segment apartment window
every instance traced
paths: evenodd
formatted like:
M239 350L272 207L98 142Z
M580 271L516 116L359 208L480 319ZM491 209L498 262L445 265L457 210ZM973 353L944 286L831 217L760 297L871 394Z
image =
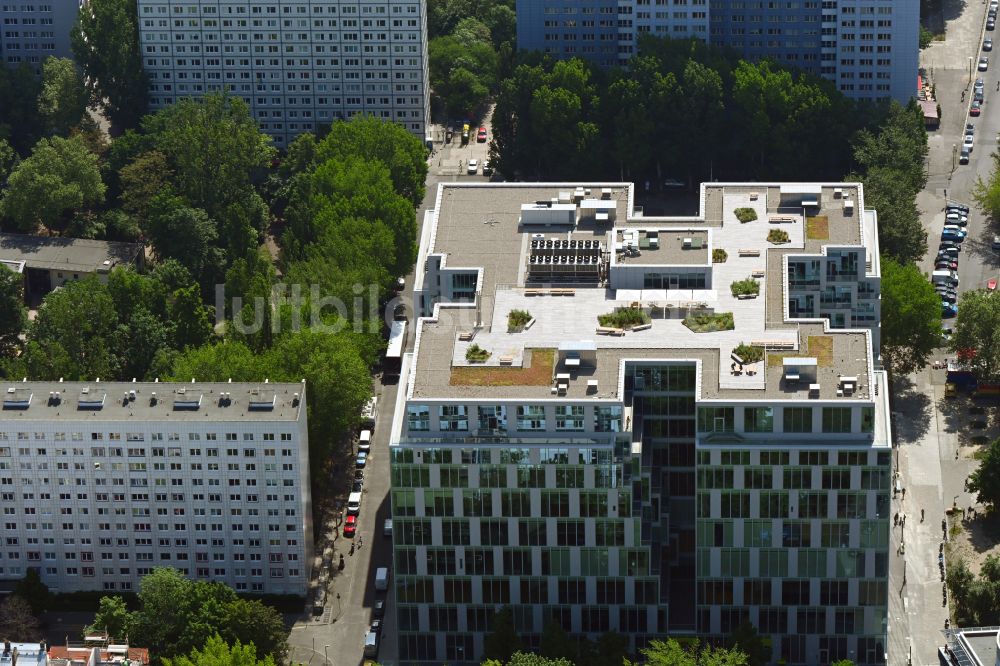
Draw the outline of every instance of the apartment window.
M852 409L848 407L824 407L822 413L822 428L824 433L847 433L851 431L851 423Z
M812 432L812 407L785 407L783 411L783 430L787 433L808 433Z
M468 431L468 424L467 409L465 405L442 405L439 409L439 420L440 430L445 431Z
M408 429L411 431L430 431L430 410L429 406L423 405L408 405L407 409L408 423Z
M536 405L521 405L517 407L517 429L526 431L539 430L545 430L545 410L544 406Z
M556 431L584 431L584 406L578 405L556 405Z
M698 407L698 432L733 432L734 428L734 408L730 407Z
M769 407L748 407L744 409L744 428L745 432L762 433L773 432L773 408Z

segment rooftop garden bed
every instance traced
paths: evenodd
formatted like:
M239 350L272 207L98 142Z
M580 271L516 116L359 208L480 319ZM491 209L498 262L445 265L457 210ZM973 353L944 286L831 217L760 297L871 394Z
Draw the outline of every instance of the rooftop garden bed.
M714 248L712 254L712 259L713 263L725 263L728 257L728 253L724 249L718 248Z
M643 310L638 308L617 308L612 312L598 316L598 321L601 327L620 328L625 329L635 326L650 323L651 319L649 315Z
M754 221L758 219L758 216L756 212L753 208L745 207L741 207L734 210L734 214L741 223L746 223Z
M742 343L733 350L733 354L743 361L744 364L751 364L763 360L764 356L764 348L760 346L756 346L744 343Z
M731 292L734 297L747 296L755 297L759 294L760 286L758 282L752 278L745 278L747 279L732 282L730 288L731 288Z
M466 351L465 357L468 362L473 363L482 363L488 360L491 355L490 352L482 348L477 344L473 343Z
M482 367L468 366L452 367L450 385L455 386L549 386L552 381L555 353L554 349L525 349L523 367L510 367L494 366Z
M694 332L699 333L713 332L727 330L732 330L735 328L733 315L730 311L725 313L705 314L689 314L683 321L684 325Z
M814 240L829 240L829 225L827 216L813 216L806 218L806 233L807 239Z
M782 244L790 242L790 236L786 231L778 229L771 229L768 234L767 241L773 244Z
M523 331L528 323L533 319L529 311L516 309L510 311L508 315L508 333L514 333Z

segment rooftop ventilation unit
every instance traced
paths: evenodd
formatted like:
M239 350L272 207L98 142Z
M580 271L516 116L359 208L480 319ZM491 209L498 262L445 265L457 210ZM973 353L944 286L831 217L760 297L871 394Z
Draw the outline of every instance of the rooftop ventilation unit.
M106 392L101 389L96 389L92 391L90 387L85 387L80 390L80 394L77 405L78 410L100 410L103 408L106 396Z
M4 397L3 406L3 410L23 410L29 408L32 396L30 389L9 387Z

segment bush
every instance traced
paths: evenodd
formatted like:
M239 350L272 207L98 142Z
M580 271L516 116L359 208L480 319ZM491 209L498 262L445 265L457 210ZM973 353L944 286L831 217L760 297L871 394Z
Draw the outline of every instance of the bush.
M755 296L759 294L760 286L758 282L752 278L748 278L743 280L735 281L731 283L731 292L734 297L737 297L741 295L753 295Z
M777 229L773 229L769 231L767 238L768 242L775 244L780 244L789 242L790 238L788 233L782 230Z
M713 332L727 330L733 330L735 327L733 314L729 312L725 313L690 315L683 320L683 324L695 333Z
M465 357L468 362L485 362L491 355L491 353L474 343L466 351Z
M511 310L508 315L508 333L520 332L532 318L530 312L525 310Z
M733 353L742 360L744 364L749 364L761 361L764 357L764 348L760 346L751 345L744 343L742 343L734 349Z
M602 327L625 328L629 328L632 326L645 324L651 321L650 317L644 310L637 308L618 308L610 313L597 316L599 323Z
M713 250L712 255L712 259L713 263L724 263L728 257L728 253L722 249L717 248Z
M735 209L734 213L737 219L742 223L746 223L754 221L758 219L758 216L753 208L746 207L743 207Z
M924 26L920 24L919 31L919 49L925 49L930 45L934 38L934 34L928 29Z

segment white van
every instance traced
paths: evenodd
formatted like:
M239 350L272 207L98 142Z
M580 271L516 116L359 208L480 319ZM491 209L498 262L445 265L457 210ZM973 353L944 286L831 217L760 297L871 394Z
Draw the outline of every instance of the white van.
M936 285L941 284L952 286L957 286L959 282L958 274L954 271L948 270L935 270L932 274L932 283Z
M368 429L361 431L359 438L358 451L361 452L370 453L372 432Z
M360 508L362 497L362 492L354 492L349 495L347 503L347 511L349 515L358 515L360 512Z
M376 569L374 585L375 584L375 591L384 591L388 589L388 585L389 573L388 568L382 567Z
M361 415L361 427L374 428L377 414L377 399L374 395L363 407Z
M374 631L368 631L365 636L364 643L364 651L363 653L365 657L377 657L378 653L378 634Z

